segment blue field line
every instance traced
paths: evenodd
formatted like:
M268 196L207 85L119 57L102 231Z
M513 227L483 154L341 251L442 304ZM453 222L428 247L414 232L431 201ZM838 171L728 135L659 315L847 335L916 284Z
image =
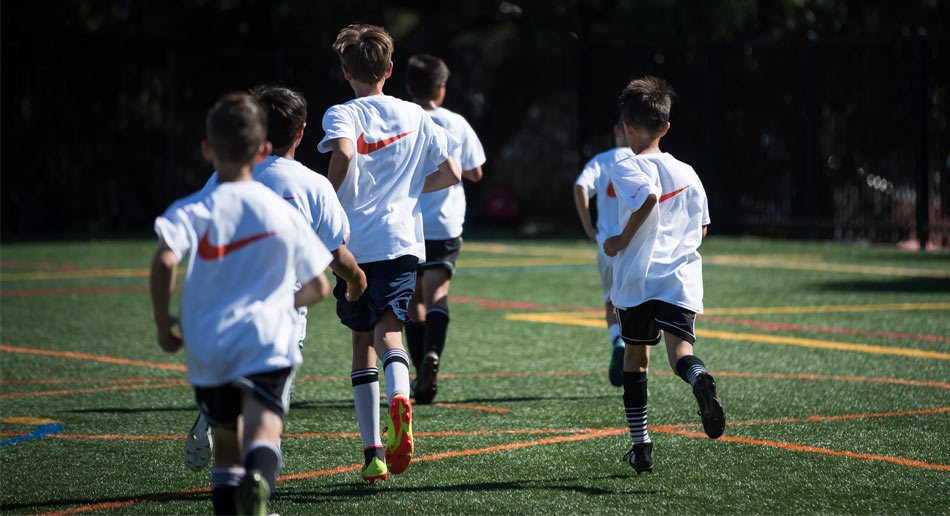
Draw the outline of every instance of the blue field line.
M0 442L0 446L10 445L24 442L41 438L45 436L60 433L65 429L64 425L59 423L51 423L38 425L31 434L20 436L4 441Z

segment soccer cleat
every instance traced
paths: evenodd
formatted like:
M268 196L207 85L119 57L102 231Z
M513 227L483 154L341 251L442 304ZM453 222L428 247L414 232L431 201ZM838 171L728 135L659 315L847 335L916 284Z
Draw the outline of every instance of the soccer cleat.
M608 373L611 384L618 387L623 385L623 367L625 351L625 345L623 341L619 336L614 341L613 348Z
M437 392L437 377L439 362L438 358L430 356L426 356L423 360L421 369L417 378L413 381L411 386L415 399L418 404L428 404L432 402Z
M204 468L208 462L212 454L213 448L213 440L208 421L200 411L186 439L184 460L188 468L194 471L198 471Z
M237 499L237 514L243 516L267 516L267 501L270 495L270 489L267 481L260 472L256 470L252 470L247 473L238 486Z
M382 480L384 481L388 479L388 469L384 461L383 446L372 446L364 449L364 465L360 470L360 474L363 479L372 484L377 480Z
M699 375L693 387L693 392L699 406L699 414L701 417L704 430L708 437L715 439L721 436L725 427L725 417L723 407L717 393L715 378L707 372Z
M634 469L638 475L643 472L652 473L654 464L652 454L653 445L651 441L644 443L634 444L632 448L624 455L623 460L628 462Z
M408 399L403 394L396 394L389 405L389 415L385 461L389 471L394 474L399 474L405 471L409 466L414 449L411 420L411 406Z

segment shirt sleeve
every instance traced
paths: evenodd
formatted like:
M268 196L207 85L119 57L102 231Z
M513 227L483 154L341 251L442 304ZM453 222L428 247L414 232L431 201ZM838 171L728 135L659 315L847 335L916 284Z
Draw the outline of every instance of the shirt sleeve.
M193 242L194 229L185 209L177 203L171 206L165 213L155 219L154 229L160 240L164 242L172 251L180 261L188 252L192 250Z
M329 143L330 141L341 138L349 139L355 143L357 139L355 126L351 117L346 108L342 105L335 105L328 109L323 116L322 125L325 132L325 136L318 144L318 151L322 153L330 152L332 148Z
M659 198L661 191L656 180L631 159L619 162L609 169L609 178L614 187L618 199L622 207L635 212L640 209L647 198L652 194Z
M204 195L208 193L215 188L218 182L218 172L214 171L205 184L199 192L200 194Z
M349 239L350 229L347 216L331 184L327 180L325 184L319 184L315 190L315 207L312 228L326 248L333 252Z
M425 115L422 122L424 135L426 139L426 158L435 165L440 165L453 155L460 143L450 132L437 125L428 115Z
M476 133L469 123L462 118L463 136L460 146L460 161L459 165L462 170L471 170L484 164L486 159L483 147Z
M300 213L295 210L293 212L295 224L297 228L297 254L295 262L295 271L297 280L302 284L308 283L316 277L324 272L332 260L332 256L327 248L317 237L315 233Z
M589 198L596 196L596 181L600 173L600 168L597 164L596 160L592 159L587 163L574 184L584 188Z

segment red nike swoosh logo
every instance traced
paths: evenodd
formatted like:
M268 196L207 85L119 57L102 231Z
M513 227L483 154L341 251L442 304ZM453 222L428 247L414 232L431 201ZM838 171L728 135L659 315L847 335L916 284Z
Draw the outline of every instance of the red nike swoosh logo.
M616 193L612 183L613 182L609 182L608 185L606 193L607 197L612 198L616 198Z
M405 137L415 131L408 131L408 132L401 134L379 141L370 143L366 142L363 133L360 134L356 143L357 152L361 154L368 154L376 151L396 141Z
M689 186L689 185L673 192L661 195L660 199L659 197L659 202L663 202L682 192L687 189Z
M251 243L276 234L276 232L268 232L250 236L224 245L216 246L210 243L208 233L207 229L199 243L198 248L198 256L206 260L220 260L227 254L243 247Z

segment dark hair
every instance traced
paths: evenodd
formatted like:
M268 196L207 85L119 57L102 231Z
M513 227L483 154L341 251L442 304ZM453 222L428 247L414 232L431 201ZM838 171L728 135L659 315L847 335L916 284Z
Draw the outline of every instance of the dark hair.
M354 79L361 82L373 84L383 80L390 65L394 47L392 38L384 28L372 25L365 25L351 24L339 32L332 48L338 54L342 63Z
M307 101L300 93L285 87L263 85L252 88L251 93L263 107L266 111L268 123L267 128L267 138L273 146L272 155L283 155L289 148L297 132L304 124L307 118Z
M206 118L206 131L208 141L221 161L232 163L249 163L253 161L261 146L266 141L267 115L262 106L249 94L236 92L225 95L211 108Z
M630 82L624 89L618 101L620 108L621 120L633 126L654 132L662 130L669 120L672 99L675 94L672 88L665 80L651 76L646 76Z
M417 54L409 58L406 75L406 86L411 96L420 100L431 100L439 86L446 83L450 75L450 71L442 59L426 54Z

